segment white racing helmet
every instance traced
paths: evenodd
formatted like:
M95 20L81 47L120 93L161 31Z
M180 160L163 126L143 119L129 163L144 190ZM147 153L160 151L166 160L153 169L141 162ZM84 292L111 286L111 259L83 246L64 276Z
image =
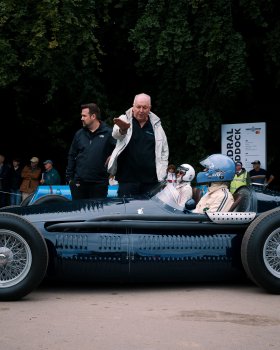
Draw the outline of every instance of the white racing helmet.
M181 181L190 182L194 179L195 175L195 171L193 167L191 165L187 164L181 164L177 169L177 171L182 173L181 180Z

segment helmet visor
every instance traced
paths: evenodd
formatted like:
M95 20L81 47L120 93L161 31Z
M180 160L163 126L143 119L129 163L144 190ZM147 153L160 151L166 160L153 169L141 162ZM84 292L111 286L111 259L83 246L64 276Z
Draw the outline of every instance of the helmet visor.
M206 169L214 169L215 167L214 163L213 163L209 157L206 158L200 161L200 164Z

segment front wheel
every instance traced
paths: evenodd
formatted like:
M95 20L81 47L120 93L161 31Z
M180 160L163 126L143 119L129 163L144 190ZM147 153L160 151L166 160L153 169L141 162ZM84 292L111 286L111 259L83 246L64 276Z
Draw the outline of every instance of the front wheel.
M250 224L245 233L242 241L241 250L241 257L244 268L249 278L258 285L271 293L280 294L280 209L278 208L263 213Z
M46 272L48 261L48 252L45 240L39 231L29 222L25 219L17 215L10 213L0 213L0 301L8 301L17 300L25 296L37 287L44 277Z

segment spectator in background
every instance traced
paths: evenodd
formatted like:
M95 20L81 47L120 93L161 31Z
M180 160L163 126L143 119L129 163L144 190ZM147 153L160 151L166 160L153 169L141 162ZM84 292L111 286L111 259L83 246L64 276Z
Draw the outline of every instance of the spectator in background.
M0 207L6 206L8 203L9 189L9 177L10 169L9 165L5 163L5 156L1 154L0 155Z
M176 186L177 182L176 170L176 166L173 164L169 164L167 168L167 172L166 181L169 183L173 184L174 188Z
M108 193L109 177L107 170L107 166L109 158L115 146L115 141L112 136L112 129L100 120L100 108L94 103L90 103L81 106L81 117L83 128L77 131L73 139L68 155L68 163L66 171L66 179L69 183L72 197L74 200L88 198L106 198Z
M40 180L40 184L45 185L60 185L61 181L60 176L58 172L53 166L53 161L51 160L47 160L42 164L44 164L45 170L42 175L42 179Z
M114 186L118 185L118 182L115 178L115 176L111 175L109 177L109 184L110 186Z
M251 163L253 165L253 169L249 171L250 178L252 183L258 183L267 186L274 180L274 175L268 173L268 171L260 167L261 164L259 160L256 160Z
M22 200L25 200L30 194L34 193L38 186L40 182L41 173L41 169L38 165L40 160L36 157L32 157L30 160L30 165L26 165L23 169L21 173L22 181L20 188L20 190L22 193Z
M243 166L242 162L239 161L235 163L235 175L233 179L230 184L230 192L233 194L239 187L243 186L250 185L250 176L249 174Z
M20 190L20 187L22 180L21 176L22 168L20 165L20 159L18 158L13 158L12 165L10 173L10 192L11 190L10 199L10 205L18 205L21 203L22 197Z
M133 106L118 118L113 118L114 126L112 135L117 141L117 145L111 156L108 166L108 173L115 175L119 185L118 196L142 195L149 192L152 188L166 177L166 171L168 164L169 149L166 136L161 124L160 118L151 112L151 99L149 95L142 93L135 96Z

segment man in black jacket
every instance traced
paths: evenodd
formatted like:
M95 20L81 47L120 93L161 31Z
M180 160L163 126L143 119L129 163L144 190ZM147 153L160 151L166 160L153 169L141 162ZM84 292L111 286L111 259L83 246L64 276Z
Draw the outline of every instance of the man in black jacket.
M98 107L95 103L81 105L81 117L83 128L77 131L72 142L68 155L68 163L66 171L66 178L69 183L71 191L72 199L95 198L106 198L108 191L108 181L107 164L110 156L115 146L115 141L112 136L112 129L108 127L105 123L100 120L100 111Z
M1 154L0 155L0 207L2 207L8 205L8 199L9 183L10 167L9 165L5 163L5 156Z
M20 186L22 181L21 173L22 171L22 167L20 163L21 163L19 158L14 157L12 161L12 165L10 171L10 189L11 193L10 198L10 205L19 205L22 199L21 197L22 197L20 190Z

